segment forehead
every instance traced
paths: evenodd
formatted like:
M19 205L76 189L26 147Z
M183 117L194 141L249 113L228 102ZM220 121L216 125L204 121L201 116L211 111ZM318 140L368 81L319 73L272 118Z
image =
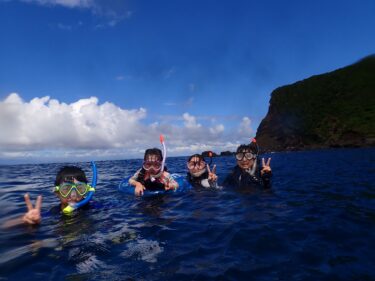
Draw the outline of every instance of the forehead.
M196 162L203 161L203 160L196 156L192 157L189 161L190 162Z
M148 154L147 156L146 154L146 159L149 160L159 160L160 158L158 155L154 154Z
M251 150L247 148L244 148L240 150L236 153L246 153L251 152Z
M76 180L75 177L71 176L65 176L62 180L62 182L74 182Z

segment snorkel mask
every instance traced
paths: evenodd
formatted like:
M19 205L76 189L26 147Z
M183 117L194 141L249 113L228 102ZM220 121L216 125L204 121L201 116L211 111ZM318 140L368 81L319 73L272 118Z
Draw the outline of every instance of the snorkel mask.
M187 163L187 168L189 169L189 173L194 177L198 177L207 171L206 166L207 165L204 158L199 154L195 154L191 156L190 156ZM192 161L194 158L195 160L196 161ZM194 168L195 172L192 171ZM197 159L198 157L198 160L195 159Z
M72 182L67 182L55 187L55 191L58 191L63 198L67 198L71 194L73 190L80 196L85 196L84 200L74 203L69 203L69 205L63 209L63 214L71 214L75 210L87 204L91 199L95 191L97 180L97 171L95 163L91 162L93 176L91 186L83 182Z

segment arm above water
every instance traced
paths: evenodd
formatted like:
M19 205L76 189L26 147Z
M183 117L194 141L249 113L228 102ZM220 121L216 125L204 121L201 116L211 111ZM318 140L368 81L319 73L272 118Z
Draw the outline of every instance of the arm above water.
M6 222L2 225L3 228L7 228L19 225L23 223L25 224L32 225L37 225L41 223L41 212L42 196L38 196L36 201L35 208L33 206L30 200L29 194L25 194L24 197L26 205L28 209L28 211L20 218L13 219Z
M163 172L163 176L165 180L165 190L177 190L179 186L179 185L175 179L167 172Z
M141 169L140 169L128 180L129 184L135 187L134 193L138 196L142 196L144 192L145 188L139 181L137 181L139 173L140 173Z
M271 158L267 159L267 161L266 162L264 158L262 158L262 168L260 172L260 175L263 183L263 187L267 189L270 188L271 188L272 184L272 180L271 182L272 176L272 171L270 166Z

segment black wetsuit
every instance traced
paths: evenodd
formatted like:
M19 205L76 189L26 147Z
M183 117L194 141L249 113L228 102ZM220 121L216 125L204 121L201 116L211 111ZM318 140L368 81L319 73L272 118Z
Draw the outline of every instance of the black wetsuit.
M202 185L202 180L208 179L208 171L205 171L203 174L198 177L196 177L192 176L190 172L187 173L187 179L190 184L195 188L199 188L206 187Z
M237 165L236 165L230 174L226 178L223 183L223 187L235 187L242 188L253 187L257 188L258 187L262 187L266 189L271 188L271 180L272 174L271 172L265 173L261 176L259 165L252 176L249 172L242 169Z
M158 191L165 190L165 184L160 181L160 178L154 178L153 182L150 178L146 180L144 179L145 175L145 170L142 168L139 173L137 179L136 177L136 181L140 182L146 189L147 190L154 191ZM164 171L168 171L166 166L164 166Z
M159 179L156 178L154 181L151 181L151 179L144 180L142 184L145 186L146 190L155 191L165 190L165 184L160 182Z

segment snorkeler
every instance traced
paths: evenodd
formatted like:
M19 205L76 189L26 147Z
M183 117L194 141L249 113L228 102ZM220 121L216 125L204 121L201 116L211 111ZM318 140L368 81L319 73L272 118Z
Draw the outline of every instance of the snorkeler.
M145 190L149 190L153 191L158 190L175 190L178 188L178 184L168 172L164 164L165 162L165 157L163 157L161 150L157 148L152 148L145 151L144 157L144 161L141 169L138 170L129 180L129 184L135 187L134 191L135 195L139 196L143 194Z
M72 213L74 210L86 205L91 199L95 190L96 182L96 167L93 161L92 163L93 175L92 184L89 186L85 173L81 168L74 166L65 166L60 169L56 176L55 183L54 192L60 201L60 210L65 214ZM41 223L42 217L41 213L42 197L41 195L38 196L34 208L32 204L28 193L24 195L25 201L28 211L20 218L6 222L4 227L8 227L22 223L30 225L36 225Z
M216 165L213 166L212 170L210 170L210 166L205 161L203 156L199 154L195 154L190 156L188 160L187 165L188 170L187 177L188 182L194 187L217 188L217 180L218 178L216 174Z
M226 178L223 183L224 186L239 187L252 187L261 186L264 188L271 188L271 182L272 172L270 167L271 157L266 161L262 157L262 167L260 170L259 167L258 158L259 148L254 138L251 143L247 145L241 145L237 148L236 155L237 164L232 171Z

